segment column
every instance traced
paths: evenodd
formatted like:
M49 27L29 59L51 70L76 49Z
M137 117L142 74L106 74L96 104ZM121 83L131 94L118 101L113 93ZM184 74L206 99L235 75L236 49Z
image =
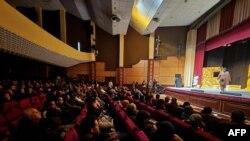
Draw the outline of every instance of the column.
M197 30L189 30L187 34L186 49L185 61L184 72L184 87L190 87L192 86L192 82L194 75L193 73L194 71L195 56L196 50L197 34Z
M60 10L60 29L61 35L61 39L65 44L67 42L67 38L66 27L66 14L65 10Z

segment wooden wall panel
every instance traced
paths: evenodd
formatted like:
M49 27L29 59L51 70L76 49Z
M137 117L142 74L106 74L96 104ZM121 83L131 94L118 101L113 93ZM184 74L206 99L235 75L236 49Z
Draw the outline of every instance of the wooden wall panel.
M137 64L133 65L132 64L132 68L143 67L141 68L147 67L148 61L149 60L140 60Z
M179 57L179 58L175 56L170 56L166 59L168 60L162 60L154 61L154 78L157 79L158 79L159 83L165 85L175 85L175 74L181 74L183 80L184 72L184 65L185 61L184 57Z
M135 68L131 69L125 69L125 75L128 76L145 76L147 72L146 73L145 68Z
M250 120L250 103L245 101L245 102L240 99L242 98L238 98L229 96L212 96L214 97L209 96L204 93L195 92L185 91L179 91L178 89L178 92L174 90L170 89L167 88L166 93L166 95L173 97L175 97L179 100L183 101L188 101L192 104L190 105L195 105L202 108L205 106L209 106L214 110L212 111L217 111L230 116L232 111L239 110L243 111L246 116L246 119Z
M105 63L103 62L96 62L96 70L106 71L105 70Z
M225 101L223 101L222 106L222 112L225 113L227 113L229 114L233 111L238 110L244 111L242 112L246 113L244 114L249 116L246 118L250 118L250 105L240 103Z
M105 77L103 76L96 76L96 80L99 82L104 83L105 81Z
M96 76L105 76L105 71L96 70Z
M220 109L220 100L213 99L207 98L198 97L194 96L190 96L189 101L191 103L194 105L200 106L199 105L205 106L209 106L210 107L215 111L219 111Z
M160 76L158 79L160 84L171 85L173 85L175 82L175 78L171 76L169 77L164 77Z
M185 95L172 92L166 92L166 95L177 98L177 100L184 101L189 101L189 95Z
M73 66L69 68L67 68L67 75L71 77L77 77L78 74L81 74L90 75L90 71L91 71L90 67L90 63L83 63L85 64L80 64Z
M116 71L105 71L105 76L108 77L115 77L116 75Z

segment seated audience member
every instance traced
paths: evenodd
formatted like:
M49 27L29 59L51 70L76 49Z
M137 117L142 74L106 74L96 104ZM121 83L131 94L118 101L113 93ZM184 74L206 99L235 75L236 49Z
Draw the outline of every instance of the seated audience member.
M12 101L12 99L8 91L3 90L1 91L0 92L0 97L1 95L0 104L6 103Z
M110 131L113 127L114 129L113 118L109 116L102 112L103 111L100 107L99 103L98 103L96 99L95 101L93 96L92 98L90 98L87 108L87 115L92 115L96 117L97 117L100 129L104 131ZM91 101L93 102L90 102Z
M190 106L185 106L184 111L181 116L181 119L185 121L189 120L190 117L193 113L193 108Z
M49 125L52 128L56 128L54 129L59 128L63 125L62 118L62 110L56 105L55 101L50 101L48 107L46 114L47 121Z
M206 128L204 130L208 132L212 132L217 124L218 124L218 119L214 116L213 116L212 112L212 108L207 106L205 106L201 112L202 117L202 121L204 122Z
M149 94L150 95L146 95L145 100L145 104L150 105L148 106L153 106L153 95Z
M20 141L46 141L48 140L47 129L46 124L43 122L41 114L37 109L33 108L29 108L24 111L22 117L19 122L17 129L17 134L14 138L13 140Z
M157 99L156 105L156 109L159 110L165 110L166 108L165 109L165 104L163 99L159 99L158 101Z
M126 111L128 106L129 106L129 101L125 99L121 101L121 107L122 107L124 111Z
M88 116L86 117L82 120L82 121L80 125L79 132L79 136L78 134L80 141L105 141L105 138L103 134L101 134L99 127L98 121L96 117L92 116Z
M148 112L144 110L140 110L137 114L136 118L136 122L135 122L140 129L144 131L146 135L150 138L152 138L152 136L156 130L157 129L156 124L150 121L150 117L151 117L150 113L148 113Z
M62 96L59 96L57 101L57 105L61 110L61 117L64 124L69 124L79 115L76 115L76 111L72 111L74 110L70 108L65 104L63 97L62 99Z
M167 121L164 121L158 124L156 132L153 134L152 141L183 141L183 139L176 134L175 135L175 130L173 125L172 123Z
M169 101L170 101L170 97L168 96L166 96L164 100L164 103L166 111L167 111L168 108L170 104Z
M205 127L205 126L203 122L202 121L202 116L199 114L192 114L187 121L188 123L192 125L195 129L199 129L197 128L202 129Z
M130 103L127 108L127 111L126 112L129 118L135 122L136 116L138 111L136 105L134 103Z
M177 101L178 100L174 97L172 97L171 102L167 108L168 108L167 111L171 114L175 115L176 114L176 110L178 106Z
M245 126L246 125L245 122L245 116L244 112L240 111L236 110L238 111L233 111L231 114L231 123L237 125L241 126Z
M191 106L189 102L188 103L187 101L183 103L182 107L185 108L187 106Z

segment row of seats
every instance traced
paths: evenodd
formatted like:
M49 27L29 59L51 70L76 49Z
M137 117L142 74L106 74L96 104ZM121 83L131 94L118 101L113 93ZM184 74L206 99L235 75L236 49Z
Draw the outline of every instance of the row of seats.
M0 114L0 141L5 140L7 139L10 133L10 128L13 127L17 126L18 122L19 119L22 113L22 111L28 108L33 107L39 109L41 108L46 100L46 94L43 94L39 95L22 99L18 101L13 101L7 102L2 104Z
M203 141L220 141L222 140L206 132L199 129L195 129L189 124L185 122L184 122L176 117L175 117L170 114L166 113L166 112L161 110L157 110L154 108L143 103L128 96L120 95L122 97L126 99L131 103L135 103L139 110L140 109L146 110L151 114L152 118L153 118L160 122L163 121L167 120L171 122L172 122L175 127L177 134L181 136L184 140L188 140Z
M128 132L133 138L134 140L139 141L150 141L150 140L145 133L134 124L134 123L127 115L120 106L120 105L113 101L113 100L109 95L105 95L106 99L110 106L112 110L114 110L116 115L123 123L125 125Z

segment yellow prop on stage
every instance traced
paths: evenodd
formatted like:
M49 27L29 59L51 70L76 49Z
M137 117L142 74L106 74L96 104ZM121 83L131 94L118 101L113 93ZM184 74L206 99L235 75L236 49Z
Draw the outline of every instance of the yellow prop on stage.
M217 78L218 78L218 74L222 71L222 68L220 67L204 67L202 73L202 88L214 88L219 89L220 87L219 82ZM241 89L241 85L227 85L226 90L239 90ZM248 81L246 90L250 90L250 67L249 65L248 77Z
M222 68L220 67L204 67L202 73L202 88L219 88L219 83L217 79L218 74L221 72Z
M245 89L246 90L250 90L250 64L249 66L248 73L247 86Z

